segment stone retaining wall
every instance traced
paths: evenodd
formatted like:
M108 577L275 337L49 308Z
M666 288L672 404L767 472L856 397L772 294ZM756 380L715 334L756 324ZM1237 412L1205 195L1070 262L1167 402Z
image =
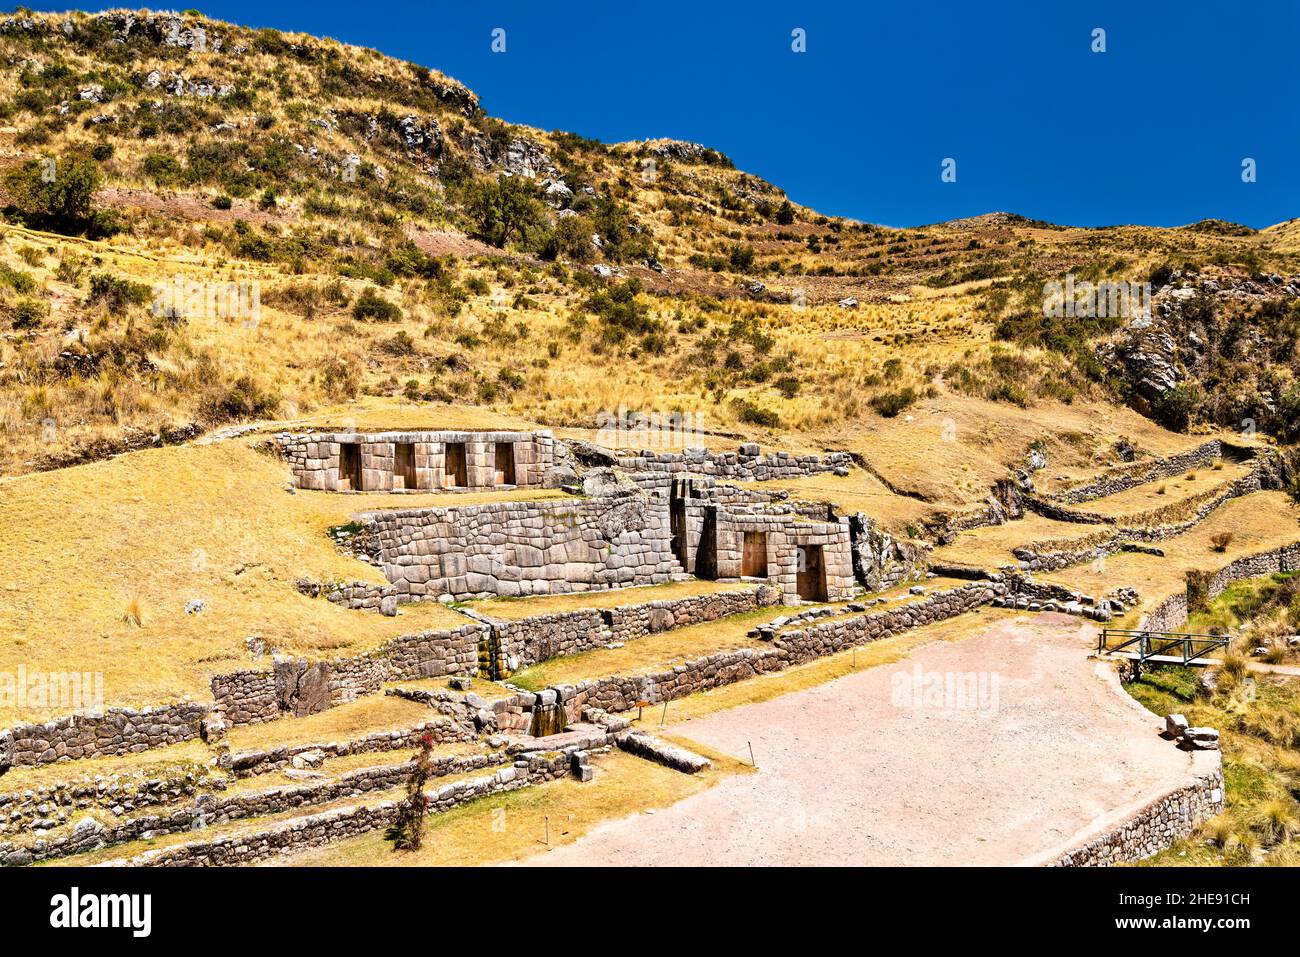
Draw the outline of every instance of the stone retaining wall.
M407 729L371 733L362 738L348 741L309 743L260 749L251 749L230 754L223 762L237 778L243 778L271 772L290 766L295 756L306 752L319 751L327 758L366 753L378 753L416 748L425 736L429 736L434 744L475 742L478 738L471 727L450 717L440 716Z
M656 703L683 697L803 663L906 630L941 621L989 603L1006 586L992 582L960 586L886 611L832 620L782 634L767 647L753 647L721 652L678 664L665 671L637 676L611 676L552 689L565 708L568 721L578 720L585 708L595 708L612 713L631 710L641 701Z
M1213 575L1208 585L1208 598L1215 598L1234 582L1273 574L1279 572L1300 570L1300 541L1286 546L1238 559L1225 566ZM1163 631L1174 631L1185 626L1189 616L1188 598L1185 591L1170 596L1153 607L1140 621L1138 630Z
M1162 507L1135 517L1137 521L1149 520L1158 521L1182 514L1190 516L1178 524L1128 526L1098 532L1068 540L1051 540L1032 543L1012 550L1023 571L1050 571L1090 561L1124 550L1128 542L1157 542L1183 535L1198 525L1223 504L1232 499L1259 491L1263 487L1261 465L1249 474L1218 488L1210 489L1185 501Z
M386 826L394 819L399 806L394 800L343 807L267 826L259 830L152 850L116 863L125 866L221 866L250 863L309 847L320 846ZM426 792L430 813L440 813L477 798L512 791L565 776L569 773L571 759L567 753L526 755L491 775L448 784Z
M98 714L65 716L46 723L19 725L0 732L0 775L10 767L38 765L87 758L136 752L183 742L198 737L201 722L208 714L208 705L187 701L148 709L112 708Z
M1052 494L1046 497L1056 502L1068 505L1105 497L1145 484L1180 474L1194 468L1206 468L1223 455L1222 441L1215 439L1195 448L1176 455L1126 467L1122 466L1112 468L1090 482Z
M406 781L414 766L414 760L398 764L359 769L342 774L338 778L227 795L212 793L199 794L193 804L157 814L144 814L107 827L90 818L85 819L67 833L34 841L26 846L0 845L0 862L28 863L64 857L110 845L141 839L147 834L157 836L221 825L231 821L276 814L398 787ZM469 756L445 756L434 760L432 775L438 777L466 773L503 765L513 759L503 751Z
M456 599L562 593L632 585L664 584L683 571L672 551L667 504L641 492L569 501L505 502L463 507L368 512L363 518L377 533L383 571L401 601L430 599L448 595Z
M48 830L68 822L74 813L96 808L123 815L140 808L174 802L215 785L208 769L195 762L177 762L164 768L151 768L147 773L139 771L94 776L84 775L77 779L26 787L21 790L0 795L0 834L12 834L29 830Z
M716 620L780 602L780 591L769 586L757 587L672 599L662 599L607 609L584 609L512 620L493 619L478 612L477 617L489 622L495 631L499 652L508 671L517 671L546 660L624 643L667 630Z
M689 448L679 452L640 451L634 454L617 454L616 467L631 473L644 472L669 474L688 473L737 481L785 480L847 469L851 462L850 453L839 451L824 455L796 455L786 452L761 453L757 444L747 442L735 452L716 452L701 448Z
M1177 840L1189 837L1199 825L1222 811L1224 806L1224 782L1221 769L1201 776L1195 781L1170 792L1150 803L1127 820L1080 847L1071 850L1050 862L1048 866L1080 867L1089 866L1106 866L1139 861L1169 847Z
M489 631L488 625L469 623L457 629L420 632L394 638L372 651L355 656L308 664L305 660L280 660L272 671L246 670L214 676L210 684L216 708L234 726L275 720L287 713L306 715L377 692L385 681L474 673L478 667L478 643Z

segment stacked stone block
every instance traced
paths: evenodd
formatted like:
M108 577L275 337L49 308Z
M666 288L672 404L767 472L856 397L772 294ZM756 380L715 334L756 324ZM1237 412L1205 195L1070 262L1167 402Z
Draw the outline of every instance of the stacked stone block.
M667 507L637 494L571 501L505 502L463 507L386 511L366 514L377 534L384 573L402 601L449 596L456 599L562 593L633 585L663 584L683 572L672 552Z

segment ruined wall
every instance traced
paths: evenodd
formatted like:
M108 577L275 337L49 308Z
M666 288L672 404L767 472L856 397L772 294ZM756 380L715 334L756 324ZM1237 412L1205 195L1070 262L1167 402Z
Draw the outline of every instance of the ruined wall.
M275 436L299 488L340 491L341 446L348 444L358 445L361 459L362 486L349 491L400 491L495 487L495 450L498 443L511 443L516 487L539 486L554 462L554 439L549 431L532 432L387 431L383 432L332 432L297 434L282 433ZM400 443L413 445L415 483L413 490L394 480L395 448ZM447 471L446 446L450 443L465 444L466 485L456 486Z
M570 655L631 641L667 630L716 620L776 603L781 597L774 588L761 587L674 599L664 599L603 610L583 609L562 613L534 616L514 621L497 621L493 623L507 670L516 671L557 656Z
M478 666L478 644L489 629L481 624L469 623L457 629L420 632L394 638L372 651L355 656L311 663L303 659L279 659L272 670L245 670L213 676L211 686L216 711L223 715L228 723L236 726L275 720L287 714L305 716L377 691L385 681L474 673Z
M395 818L398 806L395 801L345 806L275 824L256 830L215 838L203 839L148 851L122 862L127 866L221 866L250 863L293 850L323 845L385 826ZM511 791L567 776L570 768L570 755L562 752L555 754L528 754L487 776L449 783L425 792L430 813L441 813L479 797Z
M638 493L569 501L506 502L460 507L375 512L364 517L378 535L383 572L396 589L399 600L420 600L448 595L457 599L559 593L633 585L662 584L683 571L672 553L667 502Z
M585 708L596 708L613 713L634 709L639 701L664 702L787 668L857 645L889 637L901 631L938 622L992 602L1006 587L996 583L974 583L934 594L879 613L832 620L780 635L771 645L720 652L679 664L665 671L635 676L612 676L553 689L571 721L579 718Z
M1049 571L1087 562L1121 551L1131 542L1158 542L1182 535L1196 527L1228 500L1259 491L1262 487L1262 469L1266 464L1261 462L1250 474L1181 501L1129 517L1128 521L1136 523L1111 530L1101 530L1072 539L1062 539L1036 542L1012 549L1023 571ZM1173 524L1141 524L1148 522L1168 521L1179 517L1186 518ZM1052 508L1042 514L1058 513L1064 510ZM1077 514L1073 521L1092 521Z

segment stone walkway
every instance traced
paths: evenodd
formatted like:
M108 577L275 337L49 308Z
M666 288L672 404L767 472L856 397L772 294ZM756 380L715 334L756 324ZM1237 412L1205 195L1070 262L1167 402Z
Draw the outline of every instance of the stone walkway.
M1003 865L1024 863L1067 845L1124 809L1188 781L1218 755L1188 754L1158 736L1163 723L1125 695L1108 667L1086 657L1096 638L1091 627L1065 615L1021 615L1006 618L961 641L926 645L907 659L784 696L669 727L664 731L747 760L751 742L760 770L725 778L709 790L667 808L606 824L575 842L526 862L553 865L909 865ZM969 701L927 702L926 691L946 675L963 676L974 693Z

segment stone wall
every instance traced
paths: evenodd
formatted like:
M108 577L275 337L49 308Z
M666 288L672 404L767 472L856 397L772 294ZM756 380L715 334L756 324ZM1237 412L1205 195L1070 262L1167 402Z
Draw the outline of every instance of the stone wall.
M779 635L769 646L724 651L678 664L665 671L635 676L611 676L552 689L571 720L578 720L585 708L597 708L610 713L632 710L640 702L664 702L791 667L857 645L889 637L901 631L941 621L991 602L1006 586L996 583L971 583L876 613L833 619Z
M276 814L398 787L406 781L414 766L414 760L401 763L353 770L332 779L226 794L209 792L197 795L193 803L157 813L145 813L106 826L91 818L84 819L66 833L45 837L24 846L16 844L0 845L0 861L12 859L16 853L23 863L54 859L106 846L140 839L146 835L157 836L221 825L231 821ZM503 765L514 760L503 751L473 755L445 756L434 759L431 775L435 777L463 774Z
M1140 485L1171 477L1195 468L1207 468L1224 454L1221 440L1214 439L1188 451L1172 456L1132 465L1114 467L1087 483L1064 490L1047 497L1063 504L1074 504L1112 495Z
M372 651L355 656L311 663L301 659L279 659L272 671L246 670L214 676L210 684L216 709L229 724L237 726L274 720L287 714L305 716L377 691L385 681L437 677L476 672L478 667L479 645L489 627L474 622L455 629L421 632L394 638Z
M46 723L19 725L0 732L0 775L11 766L27 766L136 752L191 740L199 735L200 723L208 713L208 705L188 701L148 709L112 708L96 714L65 716Z
M1170 792L1153 801L1128 819L1099 836L1049 862L1049 866L1079 867L1090 866L1106 866L1139 861L1169 847L1177 840L1189 837L1198 826L1222 811L1224 806L1224 782L1221 770L1217 766L1214 771L1200 776L1193 782Z
M0 834L10 835L29 830L48 830L68 823L73 815L94 808L116 814L124 814L145 807L175 802L216 785L211 770L198 762L178 762L161 768L153 767L148 770L89 775L47 784L24 785L21 791L0 794Z
M839 451L824 455L795 455L785 452L761 453L756 443L746 443L735 452L716 452L701 448L689 448L679 452L640 451L634 454L616 454L616 466L628 473L643 473L675 474L684 473L741 481L787 480L829 472L846 474L851 461L850 453Z
M447 595L457 599L571 592L613 587L666 583L683 570L672 552L668 510L665 502L638 492L569 501L507 502L461 507L370 512L363 518L378 534L383 572L401 600L431 599Z
M1102 530L1072 539L1035 542L1012 550L1023 571L1049 571L1087 562L1124 550L1132 542L1158 542L1182 535L1196 527L1224 503L1234 498L1261 490L1261 467L1256 467L1250 474L1184 500L1127 519L1138 523L1163 521L1186 515L1185 520L1172 524L1137 524Z
M510 487L541 486L546 472L551 469L555 456L554 439L549 431L535 432L386 431L382 432L329 432L298 434L282 433L275 436L299 488L335 491L416 491L493 488L503 484ZM343 446L358 446L362 487L353 489L340 482L340 463ZM449 443L463 443L465 450L465 482L462 486L447 470L446 448ZM394 473L398 445L411 445L415 484L410 488ZM515 482L496 482L496 449L499 444L510 444Z
M1212 599L1222 593L1228 586L1237 581L1270 575L1277 572L1294 571L1300 569L1300 541L1286 546L1238 559L1225 566L1212 576L1208 589L1208 597ZM1139 630L1162 631L1174 631L1185 626L1189 616L1188 594L1184 591L1170 596L1153 607L1141 620L1138 626Z
M500 655L504 658L507 671L516 671L557 656L570 655L631 641L663 631L716 620L776 603L780 600L779 592L767 586L672 599L664 599L607 609L579 609L571 612L534 616L513 621L493 620Z
M429 737L435 744L472 742L478 740L475 732L463 722L447 716L439 716L407 729L373 732L360 739L338 742L317 742L242 751L230 754L221 763L237 777L241 778L259 775L290 766L295 755L318 750L327 758L366 753L376 753L417 748L424 737Z
M303 848L319 846L386 826L394 819L399 806L394 800L346 806L237 834L194 841L148 851L126 860L114 862L126 866L222 866L250 863ZM525 755L490 775L451 783L425 792L430 813L440 813L481 797L508 792L565 776L569 773L571 757L566 753Z

